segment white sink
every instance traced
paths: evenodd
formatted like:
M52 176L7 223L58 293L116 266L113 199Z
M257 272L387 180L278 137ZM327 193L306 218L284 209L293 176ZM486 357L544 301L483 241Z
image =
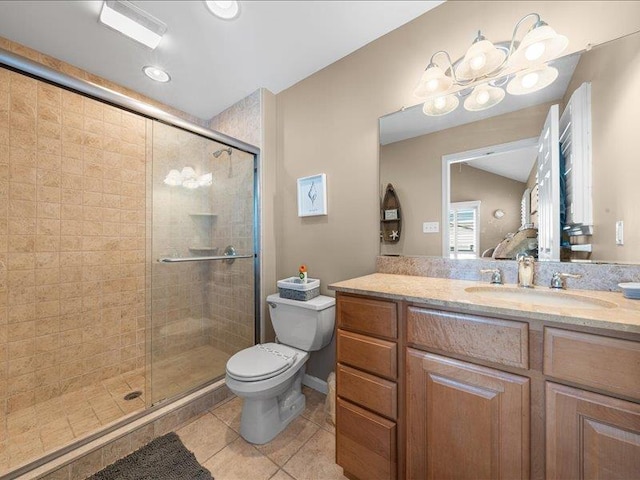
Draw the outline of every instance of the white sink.
M467 287L465 291L488 299L506 302L523 304L565 308L586 309L614 308L619 305L608 301L581 295L576 295L560 291L548 289L536 289L490 286L479 286L477 287Z

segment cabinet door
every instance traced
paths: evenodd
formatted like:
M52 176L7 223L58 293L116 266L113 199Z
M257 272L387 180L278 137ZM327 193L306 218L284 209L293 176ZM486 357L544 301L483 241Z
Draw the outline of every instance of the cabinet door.
M407 349L407 479L520 479L529 477L529 379L491 369L412 349Z
M640 405L606 396L548 382L546 386L546 460L547 464L546 473L548 479L614 479L626 480L640 477Z

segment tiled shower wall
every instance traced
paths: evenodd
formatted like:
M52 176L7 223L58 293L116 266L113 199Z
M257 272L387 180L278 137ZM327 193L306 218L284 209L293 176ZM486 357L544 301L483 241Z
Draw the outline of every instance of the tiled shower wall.
M165 176L173 169L181 171L183 167L191 167L200 175L211 171L209 163L219 145L209 140L154 121L153 126L153 237L152 260L162 257L188 257L194 254L204 255L216 253L190 250L196 247L211 247L211 224L216 218L206 214L212 213L211 196L211 187L202 187L191 190L181 186L171 186L164 183ZM163 359L206 344L205 294L211 262L161 263L153 261L152 266L153 360Z
M211 267L208 288L208 315L212 320L209 336L210 344L227 353L231 354L254 344L255 326L254 277L254 261L250 259L237 259L231 264L223 262L214 262ZM234 149L231 156L225 154L214 160L212 164L214 183L212 190L212 203L217 213L216 221L212 225L212 242L222 250L228 245L232 245L238 254L250 254L254 252L254 156Z
M144 365L145 322L145 119L62 89L0 68L0 414L7 414Z

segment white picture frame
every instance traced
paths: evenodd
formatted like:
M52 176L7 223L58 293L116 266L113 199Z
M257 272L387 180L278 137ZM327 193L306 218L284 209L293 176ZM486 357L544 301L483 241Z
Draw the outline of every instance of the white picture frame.
M327 215L326 174L322 173L297 179L297 190L298 216L301 217Z

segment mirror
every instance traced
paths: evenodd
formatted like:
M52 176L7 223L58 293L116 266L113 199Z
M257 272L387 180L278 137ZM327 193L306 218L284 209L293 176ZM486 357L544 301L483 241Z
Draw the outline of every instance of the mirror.
M488 255L508 236L534 224L533 234L524 235L518 251L545 245L550 234L536 236L541 220L537 215L546 215L544 224L557 225L556 234L565 245L561 248L561 260L625 263L638 263L640 259L640 209L633 206L640 202L640 164L635 143L640 133L636 114L640 109L640 32L555 60L550 64L560 71L556 81L538 92L519 96L507 95L501 103L487 110L470 112L460 107L448 115L430 117L423 114L420 104L380 118L380 186L392 183L403 206L402 235L396 243L381 241L381 255L412 255L478 258L484 253ZM589 227L552 220L560 217L560 203L557 198L537 207L537 200L551 198L536 192L543 185L538 158L538 143L553 105L557 105L559 119L565 111L573 93L586 82L590 87L591 182L580 179L582 187L566 186L565 195L581 196L591 199L592 221ZM588 143L577 141L580 135L574 137L574 148L589 149ZM571 206L580 204L563 195L562 201ZM559 120L558 135L562 136L563 120ZM565 158L566 170L571 170L571 162ZM452 245L450 230L459 246ZM566 209L565 215L575 215L571 208Z

